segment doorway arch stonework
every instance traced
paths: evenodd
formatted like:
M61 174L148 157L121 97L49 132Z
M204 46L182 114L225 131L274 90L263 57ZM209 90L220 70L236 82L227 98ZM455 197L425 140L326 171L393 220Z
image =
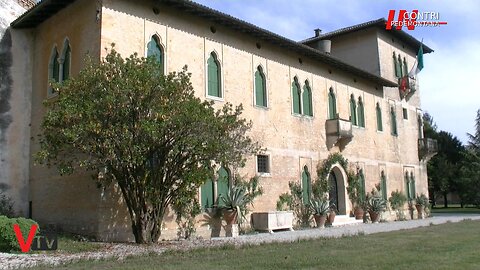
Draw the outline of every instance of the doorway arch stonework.
M327 180L328 179L332 179L331 176L332 173L336 181L337 193L337 199L338 203L337 208L339 215L346 215L350 213L351 209L351 203L349 202L347 190L346 189L348 176L342 166L338 162L331 167Z

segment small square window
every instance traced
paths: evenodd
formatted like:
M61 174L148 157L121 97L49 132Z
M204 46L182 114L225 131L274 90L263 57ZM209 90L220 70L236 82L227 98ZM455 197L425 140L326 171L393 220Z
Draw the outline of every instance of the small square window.
M407 120L408 118L408 110L405 108L403 108L403 119Z
M269 156L267 155L258 155L257 158L257 172L260 173L270 173L269 162Z

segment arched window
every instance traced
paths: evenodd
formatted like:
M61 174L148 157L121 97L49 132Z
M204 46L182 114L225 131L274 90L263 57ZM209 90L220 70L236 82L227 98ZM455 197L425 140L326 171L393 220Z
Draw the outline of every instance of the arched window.
M306 83L305 84L303 90L303 113L304 115L313 116L312 99L312 93L308 80L304 82Z
M403 61L403 74L404 72L403 76L407 76L408 74L408 70L406 58L404 56Z
M416 189L415 178L413 172L410 172L410 185L411 197L412 199L415 198L416 194Z
M358 126L363 127L365 127L365 120L364 105L362 100L361 97L359 97L358 102L357 112L358 122Z
M388 198L386 178L385 172L382 169L380 177L381 191L382 196L384 200L387 200Z
M394 66L395 76L397 77L401 77L401 72L400 65L398 61L398 57L397 59L396 54L397 53L393 52L393 58Z
M400 55L398 55L398 61L399 77L402 77L406 74L403 74L403 70L402 65L403 67L402 62L402 60Z
M377 126L377 130L379 131L383 131L382 114L381 107L380 109L380 105L378 102L376 105L376 112Z
M353 125L357 125L357 108L355 99L353 94L352 93L350 100L350 120L352 124Z
M332 87L329 89L328 98L328 119L336 119L337 115L336 104L336 98Z
M418 138L421 139L424 137L423 130L423 123L422 116L419 114L417 118L418 132Z
M54 47L51 53L48 69L48 78L49 82L48 89L48 94L49 96L55 94L55 91L52 86L51 88L50 81L59 82L59 55L56 47Z
M160 65L160 68L163 75L164 72L164 52L162 47L157 36L153 35L147 45L147 57L151 57L155 58Z
M293 113L297 114L301 114L302 113L301 102L301 90L297 77L294 77L294 80L292 84L292 91L293 109Z
M359 191L359 195L362 200L365 200L366 195L365 178L364 174L362 169L359 169L358 172L359 187L360 187Z
M210 208L213 208L215 203L214 194L214 182L210 179L208 179L201 187L201 206L203 210Z
M390 110L391 126L391 134L394 136L398 136L397 124L396 119L396 115L395 108L392 106Z
M303 202L304 204L308 204L310 202L311 194L311 183L310 174L308 171L308 167L306 166L304 166L304 168L302 172L302 194Z
M217 191L217 197L223 196L227 196L229 191L229 183L230 175L228 171L228 170L223 167L221 167L218 171ZM222 206L223 202L220 198L217 203L221 206Z
M63 53L61 58L62 66L61 65L62 72L62 76L61 80L62 82L69 79L71 66L71 48L67 39L64 44Z
M214 52L212 52L207 62L208 84L208 95L210 96L222 98L221 85L221 74L220 65Z
M257 66L257 70L255 73L255 105L265 107L267 107L267 102L266 83L265 76L263 72L263 70L261 66Z
M406 195L409 200L412 199L413 199L411 189L411 185L409 176L408 172L405 172L405 187L406 187L405 191Z

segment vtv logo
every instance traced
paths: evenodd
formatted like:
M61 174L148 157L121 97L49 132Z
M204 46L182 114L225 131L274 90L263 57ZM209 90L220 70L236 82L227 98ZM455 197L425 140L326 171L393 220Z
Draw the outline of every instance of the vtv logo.
M19 244L21 251L25 253L30 251L30 249L35 250L56 250L58 246L58 242L57 235L53 234L42 234L35 236L38 227L35 223L31 227L26 240L25 240L23 236L19 225L14 223L13 228L16 235L17 240Z
M408 30L413 30L415 29L416 21L418 17L418 10L414 10L410 13L405 10L400 10L397 20L398 21L394 21L395 14L395 10L390 10L386 26L386 30L391 30L392 26L396 26L396 30L401 30L403 26L407 26Z

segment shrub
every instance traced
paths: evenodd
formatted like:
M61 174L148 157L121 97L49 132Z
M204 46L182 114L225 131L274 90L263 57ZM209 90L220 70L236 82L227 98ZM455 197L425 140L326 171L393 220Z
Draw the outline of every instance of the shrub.
M13 229L13 224L18 224L21 230L25 242L30 231L31 225L35 224L39 225L36 222L30 219L21 218L9 218L5 216L0 216L0 252L20 251L20 247L17 240L16 235ZM40 231L37 229L37 233Z
M277 210L292 210L297 221L298 226L303 227L309 227L312 215L312 211L308 204L304 204L303 199L303 195L302 197L303 191L301 185L298 183L293 182L289 182L290 193L285 193L281 194L277 203Z
M391 197L389 199L390 204L393 210L395 210L397 216L397 220L404 220L406 219L404 215L403 210L404 206L407 201L407 199L406 195L401 192L397 190L391 193Z
M10 197L9 197L2 192L0 190L0 216L6 216L10 218L14 216L13 205L13 203Z

